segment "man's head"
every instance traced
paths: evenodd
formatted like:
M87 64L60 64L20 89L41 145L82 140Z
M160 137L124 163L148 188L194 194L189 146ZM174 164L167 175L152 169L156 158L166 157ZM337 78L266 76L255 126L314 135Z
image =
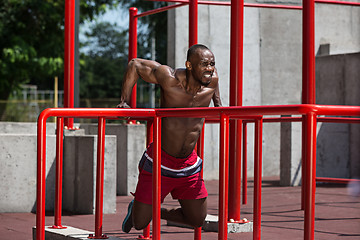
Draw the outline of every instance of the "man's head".
M187 54L186 69L191 73L195 80L200 82L201 84L206 86L207 85L211 82L215 69L215 58L212 52L205 46L200 44L198 44L191 46L188 50Z

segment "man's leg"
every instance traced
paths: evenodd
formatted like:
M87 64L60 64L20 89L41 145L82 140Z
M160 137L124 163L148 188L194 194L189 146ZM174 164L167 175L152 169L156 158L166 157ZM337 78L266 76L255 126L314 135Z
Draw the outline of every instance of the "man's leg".
M132 214L133 224L134 228L138 230L144 229L150 222L152 218L152 205L147 204L134 200L133 215Z
M179 198L179 202L181 206L181 208L173 209L161 209L161 218L166 220L184 224L194 227L201 227L203 224L207 214L207 201L206 197L201 199L185 200L180 200Z

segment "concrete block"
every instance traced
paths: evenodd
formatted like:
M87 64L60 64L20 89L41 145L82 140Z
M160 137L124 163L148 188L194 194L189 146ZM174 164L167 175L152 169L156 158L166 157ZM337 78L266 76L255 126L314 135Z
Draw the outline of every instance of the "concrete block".
M115 135L117 139L117 195L130 195L130 192L134 192L136 187L138 175L138 164L146 147L146 126L143 124L107 124L106 127L105 133L111 135ZM82 124L81 128L85 129L85 134L97 134L97 124Z
M52 240L72 240L76 239L83 240L88 240L89 235L94 235L94 232L89 231L76 228L69 226L65 226L68 228L62 229L54 229L50 227L52 226L45 226L45 239ZM131 240L127 238L120 238L112 236L108 236L108 238L106 239L113 240ZM33 240L36 240L36 227L33 227Z
M97 136L66 136L64 142L64 168L63 173L64 177L63 182L63 209L73 212L87 214L92 214L95 210L96 176L97 152ZM104 213L114 213L116 210L116 136L105 136L105 150L104 173Z
M250 232L254 231L253 230L253 222L241 223L234 223L230 222L227 224L228 228L228 233ZM206 218L202 227L202 230L208 232L218 232L218 228L219 224L218 221L218 216L207 214ZM191 227L186 225L173 222L169 221L167 221L167 225L170 226L174 226L186 228L193 228Z
M0 134L0 212L30 212L36 210L36 192L37 170L37 136L33 134ZM54 207L54 186L55 182L54 178L55 174L55 144L56 140L55 135L48 135L46 138L46 198L45 210L52 210ZM14 127L17 124L7 126Z
M13 134L37 134L37 123L35 122L0 122L0 133ZM47 130L47 135L51 135L55 134L56 125L57 124L48 122L47 124L46 122Z
M281 138L280 143L281 141L280 152L281 152L280 157L280 185L285 186L299 186L301 182L301 141L302 143L301 136L302 132L301 127L301 123L282 122L281 125Z

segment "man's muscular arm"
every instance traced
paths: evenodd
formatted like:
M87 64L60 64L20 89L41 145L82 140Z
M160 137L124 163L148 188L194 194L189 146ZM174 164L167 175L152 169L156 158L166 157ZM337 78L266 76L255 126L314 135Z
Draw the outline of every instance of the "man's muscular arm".
M121 96L120 103L117 107L129 107L132 89L140 76L144 81L151 83L158 83L157 79L154 73L159 66L162 66L158 62L147 60L135 58L130 61L127 67L126 72L124 76Z
M215 91L212 98L213 102L215 107L222 107L222 105L220 97L219 85L217 83L216 89L215 87Z

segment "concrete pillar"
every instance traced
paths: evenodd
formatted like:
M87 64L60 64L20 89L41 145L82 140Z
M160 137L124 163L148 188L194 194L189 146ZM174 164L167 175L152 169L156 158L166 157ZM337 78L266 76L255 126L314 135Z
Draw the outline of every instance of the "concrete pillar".
M301 123L295 122L297 123L286 122L281 123L280 150L280 185L285 186L296 186L300 185L301 181Z
M97 136L66 136L64 142L64 154L63 187L63 209L76 213L91 214L95 212L96 175L97 153ZM116 213L116 136L105 136L105 150L104 173L104 213Z
M117 185L116 189L117 195L130 195L130 192L134 192L136 187L137 180L138 174L138 164L146 148L146 126L143 124L106 124L106 135L115 135L117 138L117 148L116 152L117 156ZM82 124L81 128L85 129L85 134L97 134L97 124Z

